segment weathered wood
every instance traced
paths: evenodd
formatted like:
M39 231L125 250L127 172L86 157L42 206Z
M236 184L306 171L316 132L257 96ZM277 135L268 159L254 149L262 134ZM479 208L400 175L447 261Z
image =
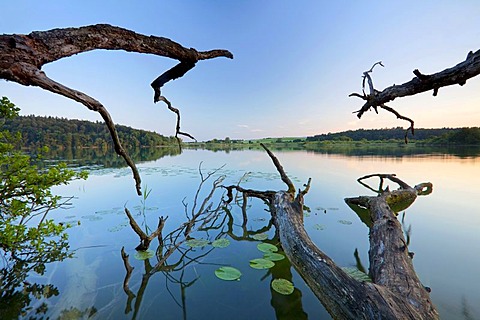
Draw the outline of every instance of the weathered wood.
M130 225L135 232L140 237L140 243L135 249L139 251L144 251L148 249L150 244L153 239L157 238L161 243L162 239L162 232L166 221L168 217L164 218L163 216L159 218L159 222L156 230L149 235L148 235L142 230L133 217L128 209L125 206L124 210L129 220Z
M372 107L380 106L399 97L409 96L428 91L433 90L436 96L439 88L457 84L463 86L467 80L480 74L480 49L474 53L469 51L466 60L454 66L434 74L428 75L421 74L418 69L414 70L415 77L411 80L400 85L393 85L381 91L374 90L374 95L372 92L368 95L351 94L350 96L355 96L360 97L366 101L362 108L357 111L358 118L361 118L364 113Z
M293 265L325 307L335 319L438 319L438 313L430 300L428 292L418 280L406 247L401 227L394 214L386 204L385 196L375 200L371 199L370 205L375 209L375 221L370 234L370 273L373 283L360 282L350 277L311 241L303 226L303 212L301 204L292 199L288 193L278 192L273 203L276 224L284 251Z
M192 48L186 48L168 38L142 35L126 29L105 24L99 24L77 28L64 28L33 32L27 35L17 34L6 34L0 35L0 78L27 86L37 86L49 91L59 94L85 105L88 109L98 112L105 122L110 132L116 153L123 157L127 164L131 168L136 185L137 193L141 196L141 179L135 164L123 147L118 137L114 123L107 109L97 100L79 91L67 87L48 78L40 68L45 64L80 53L98 49L119 50L157 55L179 60L181 63L169 70L153 81L151 85L154 90L154 101L169 101L160 95L160 89L166 82L183 76L186 72L194 67L197 61L219 57L234 58L228 50L213 50L200 52ZM180 131L179 120L179 112L168 103L169 109L177 113L177 134L189 135Z
M433 96L437 96L439 88L457 84L463 86L467 80L480 75L480 50L475 52L469 51L466 60L452 67L430 75L422 74L417 68L413 72L415 76L412 80L402 84L391 86L379 91L374 88L372 80L369 74L373 71L373 67L378 64L383 65L377 62L370 70L363 73L362 94L354 93L348 95L360 98L366 101L362 107L356 112L358 119L362 117L364 113L372 108L377 112L377 108L379 107L392 113L400 119L410 122L410 126L405 135L405 139L407 142L407 134L409 129L414 135L414 121L411 119L400 114L393 108L386 106L386 103L400 97L410 96L427 91L433 90ZM368 82L370 90L369 94L365 94L365 81Z
M394 211L390 208L407 199L411 204L418 194L422 194L426 188L431 188L431 184L422 184L413 188L393 175L380 175L376 174L360 178L359 181L374 176L381 177L380 194L376 197L361 197L348 199L351 203L362 206L371 212L367 218L370 228L370 250L369 254L370 266L369 274L373 282L357 281L348 275L330 258L315 245L303 227L303 195L308 191L309 185L296 196L291 191L291 180L284 179L290 191L280 191L273 194L271 190L266 192L245 190L238 186L227 187L230 193L232 189L245 192L250 196L261 198L268 201L284 252L292 264L334 319L438 319L438 313L430 300L429 293L419 280L414 270L403 233ZM384 179L388 179L398 184L401 189L392 191L382 188ZM282 177L286 176L280 163L272 152L267 152Z

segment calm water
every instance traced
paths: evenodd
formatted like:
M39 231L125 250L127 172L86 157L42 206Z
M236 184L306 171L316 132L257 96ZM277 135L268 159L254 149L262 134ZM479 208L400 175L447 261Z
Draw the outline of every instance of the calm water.
M41 284L50 283L58 288L59 295L40 301L33 299L30 305L35 310L44 302L48 308L47 314L52 320L59 317L109 319L330 319L330 317L287 260L279 261L271 270L250 269L249 260L263 256L256 247L259 242L278 244L266 205L258 200L250 200L248 211L248 222L243 227L241 207L232 206L228 214L223 212L217 228L193 234L196 238L213 240L218 237L228 238L232 243L226 249L207 247L190 250L186 246L168 260L174 270L146 276L156 261L155 257L143 262L134 258L138 237L129 227L122 207L127 206L142 227L155 228L159 216L169 216L164 233L177 228L185 219L185 210L191 210L200 178L198 170L201 161L204 174L225 165L215 176L226 175L225 184L236 184L245 173L251 172L242 184L245 188L278 190L285 188L265 152L252 150L230 151L184 150L182 154L168 156L138 164L144 184L151 192L144 203L135 193L133 180L128 169L99 167L92 171L87 181L76 181L67 186L57 188L55 192L65 195L76 195L73 209L54 212L55 217L64 221L80 221L81 225L69 229L71 249L75 250L75 258L48 265L44 276L31 275L27 280ZM373 194L356 182L356 178L373 173L393 173L411 185L432 181L434 189L432 195L421 197L402 214L405 230L410 230L410 251L415 252L414 265L424 285L432 289L431 296L443 319L480 319L480 281L480 212L478 208L480 167L480 157L467 155L459 156L440 153L377 156L371 153L360 156L304 151L275 151L276 155L295 184L300 188L311 176L312 186L304 201L311 211L305 213L305 228L315 243L341 266L355 266L357 262L354 255L356 249L363 264L368 269L368 229L343 201L345 197ZM234 266L242 272L241 281L223 281L215 277L214 270L223 265ZM295 284L295 292L289 296L282 296L270 289L270 282L276 278L287 278ZM126 272L120 253L122 246L130 256L129 261L134 268L129 282L130 298L123 287ZM255 233L266 233L269 239L262 241L252 239ZM207 182L200 198L209 191L212 181ZM155 250L159 243L153 240L151 248Z

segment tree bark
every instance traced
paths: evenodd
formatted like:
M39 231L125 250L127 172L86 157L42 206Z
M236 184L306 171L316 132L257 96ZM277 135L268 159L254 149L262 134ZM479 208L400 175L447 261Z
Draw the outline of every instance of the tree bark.
M178 60L179 64L161 75L151 83L154 93L154 102L162 100L160 89L166 82L183 76L186 72L194 67L197 61L219 57L234 58L228 50L213 50L200 52L192 48L188 49L169 39L161 37L142 35L126 29L105 24L99 24L77 28L67 28L33 32L27 35L16 34L10 35L6 34L0 35L0 78L27 86L37 86L81 103L91 110L99 113L105 122L112 138L116 153L123 157L132 171L136 185L137 193L141 196L141 179L135 164L123 147L118 137L114 123L107 109L97 100L79 91L67 87L47 77L40 68L45 64L80 53L98 49L121 50L162 56ZM177 134L185 134L179 131L180 127L177 121Z

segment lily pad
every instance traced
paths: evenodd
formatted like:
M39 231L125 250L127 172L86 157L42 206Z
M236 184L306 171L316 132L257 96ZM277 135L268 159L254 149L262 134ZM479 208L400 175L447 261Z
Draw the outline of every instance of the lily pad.
M219 279L227 281L239 280L242 274L241 273L238 269L232 267L224 266L215 270L215 274Z
M326 226L323 224L317 224L313 225L313 226L315 230L320 230L318 231L324 230Z
M135 253L134 258L138 260L145 260L150 258L154 256L155 254L156 253L152 250L148 249L149 250L142 251L138 251Z
M269 236L265 233L258 233L260 234L256 234L252 236L253 239L261 241L266 240L268 237Z
M212 242L212 246L216 248L224 248L230 245L230 240L225 238L221 238Z
M257 245L257 249L260 251L265 253L270 252L277 252L278 250L278 248L274 245L267 243L260 243Z
M250 260L250 267L254 268L255 269L268 269L274 266L275 264L273 261L261 258L257 258L257 259Z
M204 239L190 239L186 241L186 245L187 245L193 248L202 247L203 247L209 244L208 240Z
M102 217L94 215L87 215L80 217L83 219L88 219L90 221L95 221L102 220Z
M338 224L339 223L346 225L351 225L352 223L351 221L347 220L338 220Z
M263 258L268 260L275 261L279 261L284 259L286 257L283 254L271 252L268 252L264 254Z
M272 289L279 293L283 295L289 295L293 293L294 291L294 287L293 283L285 279L274 279L271 284Z
M341 269L351 277L358 281L365 282L372 282L371 278L366 274L358 269L354 267L344 267Z

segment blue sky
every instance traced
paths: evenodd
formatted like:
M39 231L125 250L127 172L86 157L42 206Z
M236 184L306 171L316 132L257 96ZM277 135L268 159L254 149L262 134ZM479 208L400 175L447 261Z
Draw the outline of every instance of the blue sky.
M227 137L244 139L266 137L303 136L361 128L381 128L408 125L386 112L368 113L359 121L352 112L362 107L362 100L347 95L361 90L361 74L377 61L382 60L386 68L376 68L372 78L377 89L409 81L413 76L412 71L417 68L424 74L436 72L461 62L470 50L480 49L480 4L477 0L465 1L262 1L258 0L188 1L22 1L3 1L1 6L0 33L28 33L32 31L104 23L120 26L144 34L162 36L199 50L228 49L234 54L234 60L220 58L201 62L183 77L165 85L162 92L182 113L182 129L202 140ZM90 95L105 105L116 123L158 132L165 135L174 135L176 117L162 104L153 104L152 80L177 62L168 58L115 51L94 51L63 59L44 66L44 70L50 78ZM401 113L414 119L418 128L480 126L480 79L471 79L466 85L440 89L438 97L432 97L431 92L394 101L389 104ZM22 113L101 121L100 116L82 105L41 89L0 81L0 96L7 96L22 109Z

